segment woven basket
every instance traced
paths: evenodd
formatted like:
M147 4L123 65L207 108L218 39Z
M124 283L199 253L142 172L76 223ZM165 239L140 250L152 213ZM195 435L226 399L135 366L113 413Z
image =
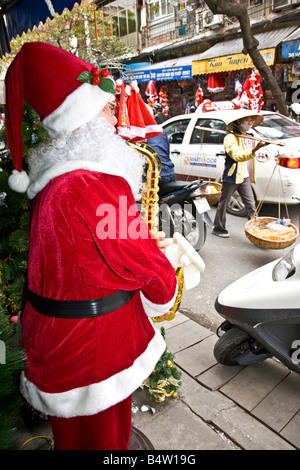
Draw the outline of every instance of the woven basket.
M285 240L275 240L265 239L260 236L255 235L255 232L258 232L260 230L266 229L267 224L273 221L279 221L279 218L267 217L257 217L248 221L245 226L245 233L247 238L255 245L262 248L269 249L283 249L291 245L296 241L298 234L298 230L293 224L289 224L287 227L292 229L294 231L289 238Z
M204 192L204 193L201 194L201 197L206 197L207 200L210 206L217 204L221 196L221 190L222 186L220 183L209 181L209 185L213 186L216 188L217 192L215 193L208 194Z

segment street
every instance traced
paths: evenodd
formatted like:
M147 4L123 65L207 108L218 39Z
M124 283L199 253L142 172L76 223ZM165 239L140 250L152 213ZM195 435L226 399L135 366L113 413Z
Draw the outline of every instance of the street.
M189 291L183 293L182 301L179 310L191 319L215 332L217 328L223 320L216 311L214 307L215 300L223 288L247 273L265 264L283 256L295 245L282 250L269 250L260 248L252 244L246 237L244 230L247 219L229 215L227 215L227 228L230 234L230 238L226 239L222 239L212 235L210 228L208 230L206 243L199 253L203 259L206 265L205 270L201 275L201 280L199 285L195 288ZM300 209L300 205L288 206L289 217L294 225L299 229ZM274 205L264 204L259 214L261 216L278 217L278 205ZM286 217L285 207L282 205L280 209L281 217ZM212 207L209 214L213 221L216 208ZM295 243L300 243L298 239Z

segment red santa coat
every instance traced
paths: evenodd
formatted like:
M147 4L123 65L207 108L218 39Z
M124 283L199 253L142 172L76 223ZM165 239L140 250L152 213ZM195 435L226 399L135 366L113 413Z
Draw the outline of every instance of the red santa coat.
M54 318L37 313L28 302L22 314L22 331L27 360L27 368L21 379L21 393L34 408L46 414L63 417L95 414L123 400L135 391L150 374L165 349L165 344L159 331L155 329L149 316L156 316L167 312L174 303L177 286L174 270L163 253L157 247L155 239L148 237L136 239L125 237L127 228L133 237L139 225L146 227L138 213L129 184L122 177L84 170L76 170L64 175L55 177L33 198L28 263L28 285L31 290L44 297L62 300L83 300L103 297L121 290L138 290L131 301L121 308L106 315L94 318L72 319ZM109 238L102 237L105 230L109 230Z

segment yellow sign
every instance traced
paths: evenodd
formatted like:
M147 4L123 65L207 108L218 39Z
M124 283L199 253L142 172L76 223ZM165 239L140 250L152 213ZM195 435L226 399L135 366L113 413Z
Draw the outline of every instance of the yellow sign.
M192 61L192 76L197 75L230 71L242 69L253 68L254 66L251 58L248 53L247 55L241 53L228 56L224 56L211 59L196 61ZM275 48L262 50L260 52L268 66L273 65L275 57Z

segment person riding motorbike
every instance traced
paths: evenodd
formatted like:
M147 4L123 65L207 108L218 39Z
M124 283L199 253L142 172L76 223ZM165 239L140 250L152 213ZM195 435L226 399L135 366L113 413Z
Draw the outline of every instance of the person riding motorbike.
M163 107L160 102L156 102L154 105L153 109L154 111L154 117L155 121L159 124L161 124L167 120L168 118L162 113L163 109Z

